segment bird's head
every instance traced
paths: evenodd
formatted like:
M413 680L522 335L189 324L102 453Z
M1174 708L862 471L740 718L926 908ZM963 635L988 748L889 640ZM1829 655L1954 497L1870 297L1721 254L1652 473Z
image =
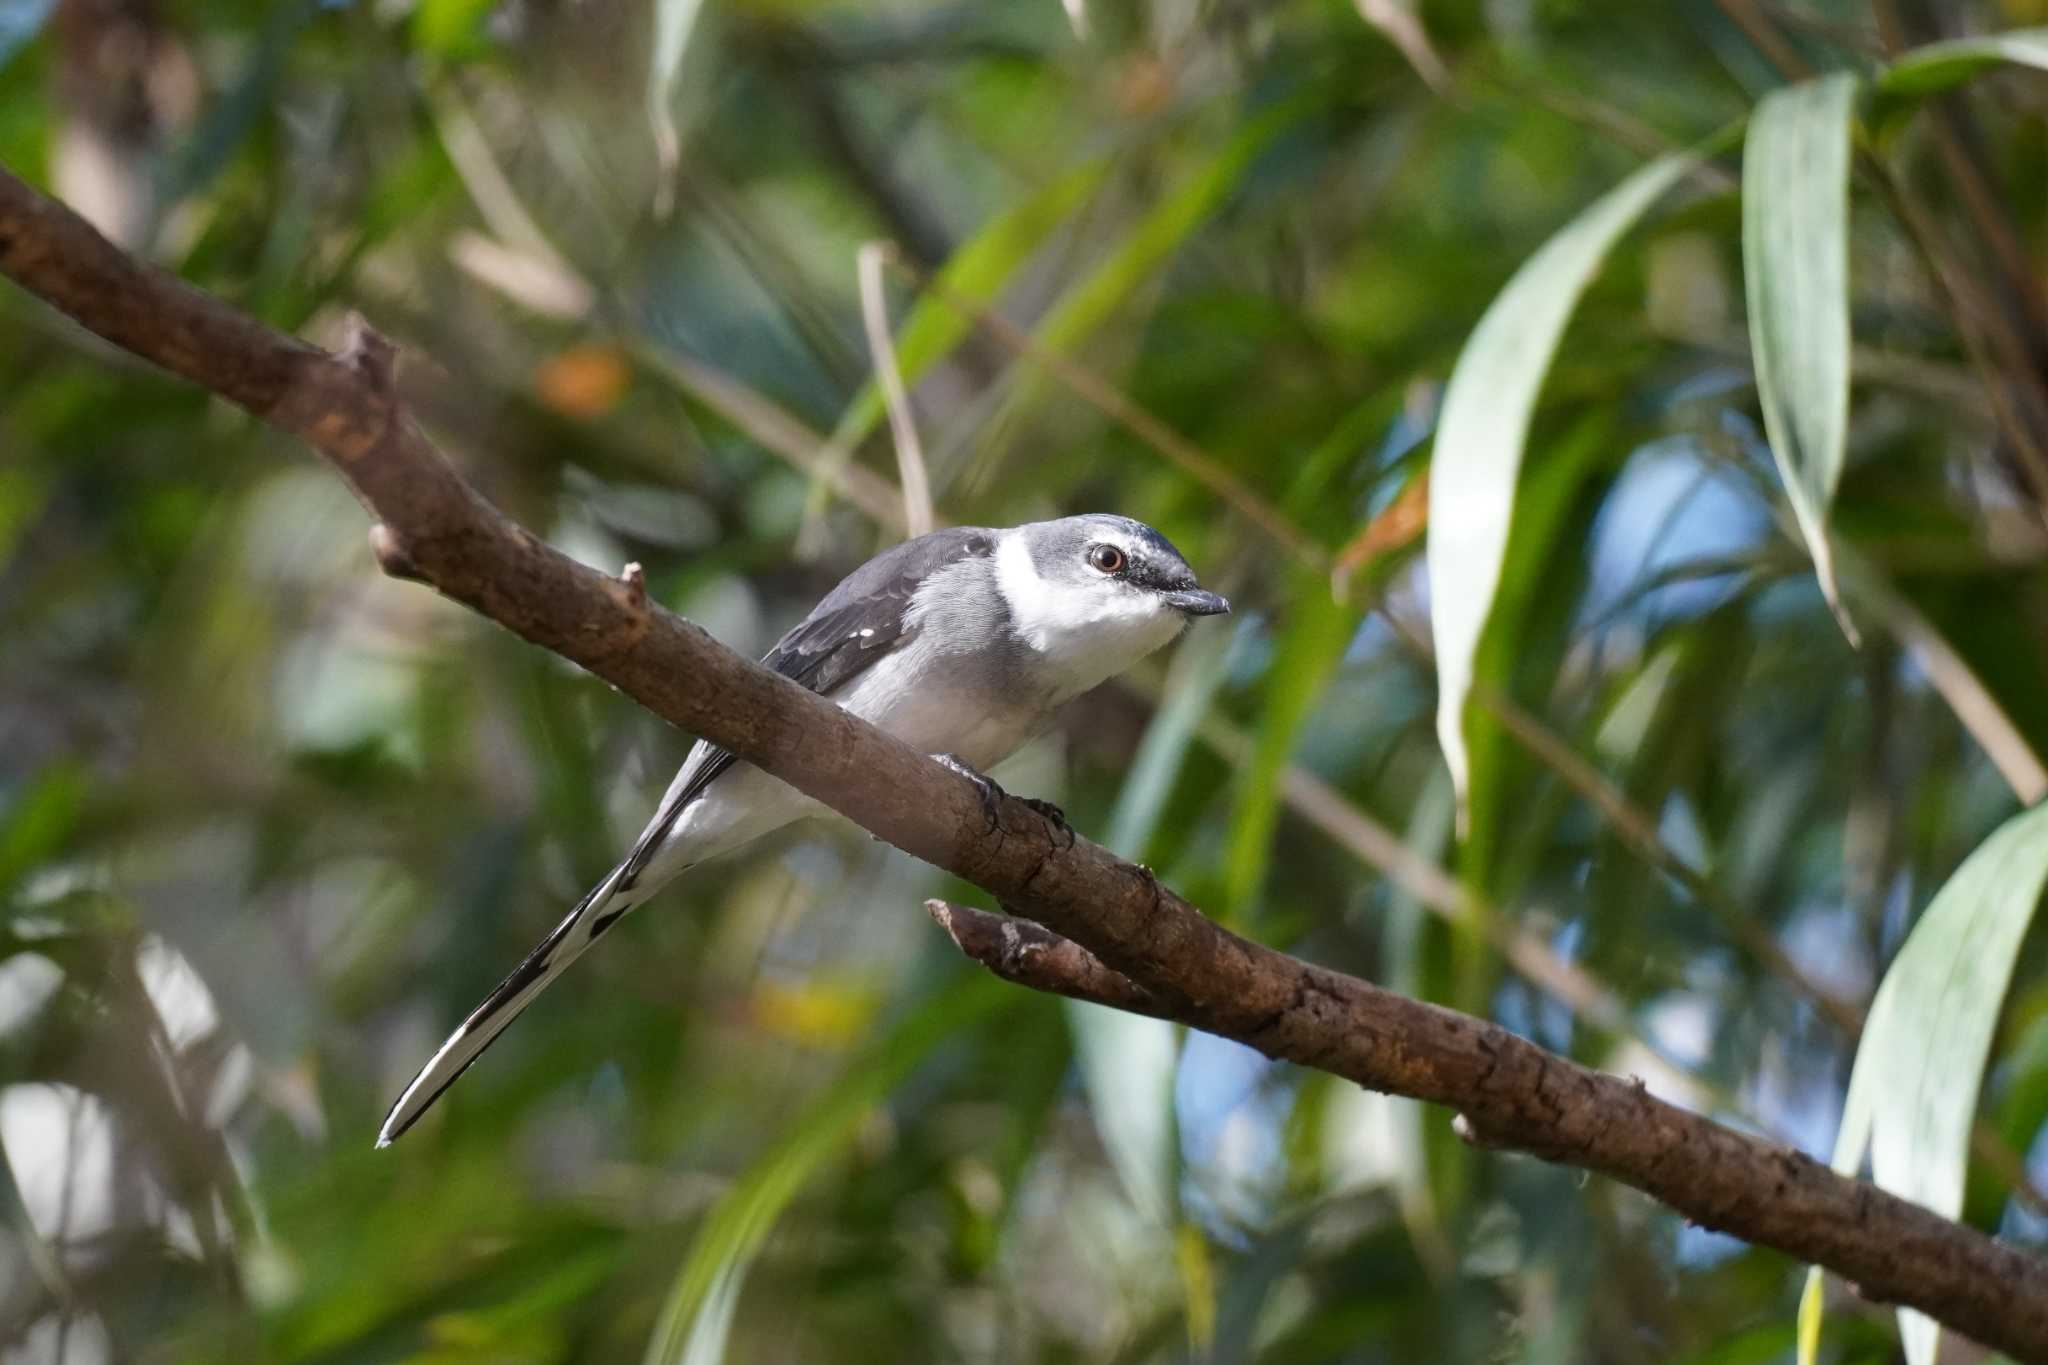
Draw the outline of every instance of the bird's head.
M1005 534L997 549L997 581L1021 638L1045 656L1074 658L1078 671L1107 677L1180 634L1192 617L1228 613L1229 602L1202 587L1184 557L1162 534L1141 522L1115 515L1089 514L1018 526Z

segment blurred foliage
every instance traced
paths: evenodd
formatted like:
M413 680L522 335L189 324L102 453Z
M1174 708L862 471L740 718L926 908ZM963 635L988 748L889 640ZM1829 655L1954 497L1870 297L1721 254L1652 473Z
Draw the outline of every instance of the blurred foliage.
M1241 606L1232 628L1089 698L1005 775L1263 940L1460 1007L1816 1153L1835 1136L1860 1009L1933 893L2019 802L1945 697L1943 669L1973 676L2035 754L2048 752L2048 487L2027 436L2048 385L2048 81L1973 63L1959 92L1865 121L1849 214L1853 390L1835 533L1900 608L1849 647L1820 595L1766 444L1747 346L1735 153L1686 174L1592 275L1540 393L1486 651L1484 840L1457 844L1437 736L1419 482L1445 382L1487 305L1546 241L1655 155L1698 145L1806 70L1870 72L1904 47L2048 21L2040 0L1782 0L892 4L552 0L0 0L0 156L141 252L278 325L327 339L354 308L403 341L417 413L488 495L569 551L611 569L639 559L660 598L756 653L903 521L855 290L858 245L888 237L905 259L891 302L943 517L999 524L1094 507L1152 521ZM867 841L821 831L696 873L565 977L404 1143L369 1147L396 1087L637 831L687 742L599 685L416 588L378 577L346 491L288 442L0 290L0 1203L0 1352L18 1361L1766 1361L1791 1359L1797 1266L1698 1230L1606 1181L1458 1145L1444 1115L1294 1071L1213 1039L1101 1022L978 976L917 909L945 881ZM2036 931L1996 1024L1965 1218L2026 1245L2048 1243L2048 993ZM1848 1300L1828 1323L1827 1359L1892 1359L1896 1326ZM1895 626L1912 619L1948 646L1940 669ZM1585 988L1532 985L1532 952ZM993 306L1034 351L958 310Z

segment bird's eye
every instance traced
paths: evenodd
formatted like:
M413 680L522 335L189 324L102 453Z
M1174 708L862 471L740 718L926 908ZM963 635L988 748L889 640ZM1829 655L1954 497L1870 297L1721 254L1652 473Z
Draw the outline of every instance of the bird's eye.
M1095 569L1106 574L1113 574L1121 571L1127 566L1127 559L1124 553L1115 546L1107 544L1098 544L1091 547L1088 553L1088 561Z

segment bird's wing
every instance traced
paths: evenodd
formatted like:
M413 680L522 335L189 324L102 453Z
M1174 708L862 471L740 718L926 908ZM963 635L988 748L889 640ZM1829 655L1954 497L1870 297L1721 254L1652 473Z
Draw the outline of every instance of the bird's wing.
M785 634L761 661L765 666L824 696L831 696L906 640L913 629L908 618L914 596L926 579L956 561L993 554L995 533L983 528L961 527L942 530L902 543L870 559L835 587L804 620ZM618 890L630 889L663 844L682 812L738 760L727 749L702 741L691 752L658 811L622 864Z

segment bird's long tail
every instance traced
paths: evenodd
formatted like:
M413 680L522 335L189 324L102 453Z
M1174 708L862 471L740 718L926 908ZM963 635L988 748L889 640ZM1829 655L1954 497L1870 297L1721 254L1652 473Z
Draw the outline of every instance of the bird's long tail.
M652 888L636 884L628 875L629 862L607 875L488 997L465 1019L403 1091L387 1115L376 1144L383 1148L407 1131L457 1078L564 969L592 945L619 918L647 897Z

